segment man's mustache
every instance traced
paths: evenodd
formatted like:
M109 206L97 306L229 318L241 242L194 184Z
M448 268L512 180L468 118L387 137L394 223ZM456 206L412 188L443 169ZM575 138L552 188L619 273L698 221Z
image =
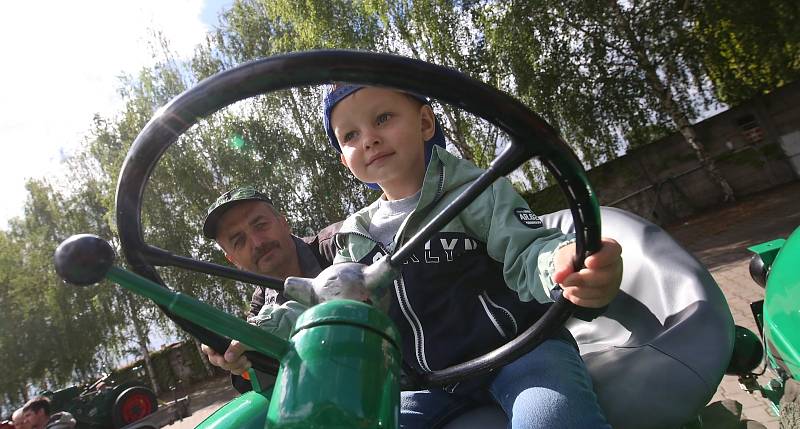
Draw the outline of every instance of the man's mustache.
M272 241L265 243L261 246L255 248L254 252L253 261L253 265L257 265L259 260L266 254L274 249L280 247L280 243L277 241Z

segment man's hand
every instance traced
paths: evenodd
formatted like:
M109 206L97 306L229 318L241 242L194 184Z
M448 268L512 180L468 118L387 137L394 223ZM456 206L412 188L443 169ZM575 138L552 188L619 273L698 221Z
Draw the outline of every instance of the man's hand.
M204 344L201 345L201 349L208 357L211 364L229 371L236 375L240 375L246 371L251 367L251 362L243 354L246 350L245 346L236 340L233 340L223 356Z
M599 251L586 258L585 267L578 272L574 272L573 263L575 255L575 243L560 248L555 256L555 271L552 278L554 282L561 285L564 297L576 305L591 308L600 308L609 304L619 290L622 277L622 269L621 246L615 240L608 238L602 238L602 246Z

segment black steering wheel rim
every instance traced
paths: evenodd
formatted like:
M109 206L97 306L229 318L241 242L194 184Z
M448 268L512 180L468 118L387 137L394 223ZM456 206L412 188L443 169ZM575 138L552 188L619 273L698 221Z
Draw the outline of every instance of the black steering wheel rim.
M321 50L281 55L249 62L210 77L176 97L153 117L133 142L120 173L116 196L116 217L123 254L134 272L164 285L154 266L175 266L282 290L280 280L173 254L145 243L141 219L144 190L155 167L167 148L200 119L238 101L269 92L300 86L324 84L337 81L390 87L422 94L480 116L505 132L512 142L498 157L488 170L494 178L508 174L536 155L555 177L567 197L576 231L576 268L581 268L584 258L600 248L600 220L598 204L580 161L549 124L511 96L452 69L394 55L345 50ZM572 312L572 305L562 297L556 301L539 321L514 340L486 355L441 371L422 375L421 386L444 385L485 372L516 359L546 338L547 334L563 324ZM191 322L163 311L182 328L219 352L224 351L229 341ZM259 369L273 371L274 363L258 368L262 364L252 363Z

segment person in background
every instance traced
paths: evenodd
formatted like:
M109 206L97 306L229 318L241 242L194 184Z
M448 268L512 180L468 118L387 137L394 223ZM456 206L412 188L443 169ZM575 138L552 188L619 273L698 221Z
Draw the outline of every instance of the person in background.
M31 429L31 427L25 420L23 416L23 408L19 408L13 412L11 420L11 426L15 429Z
M331 240L341 223L330 225L312 237L300 238L292 234L291 228L284 214L274 207L270 198L251 185L234 188L222 194L208 209L202 230L205 237L214 240L224 252L226 259L239 269L282 279L289 276L314 277L324 268L330 265L335 251ZM244 354L245 347L237 341L233 341L225 353L220 354L204 344L202 348L210 363L238 375L250 368L251 364ZM249 318L256 317L263 306L280 306L287 301L282 294L258 285L251 298ZM234 377L234 385L238 390L247 389L238 377Z
M45 396L37 396L27 402L22 409L24 422L31 429L44 429L50 418L50 399Z

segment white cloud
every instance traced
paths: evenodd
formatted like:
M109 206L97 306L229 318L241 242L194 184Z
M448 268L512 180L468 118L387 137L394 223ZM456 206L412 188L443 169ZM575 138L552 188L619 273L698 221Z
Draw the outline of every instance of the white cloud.
M0 17L0 39L2 43L3 65L0 69L0 81L3 89L0 95L0 181L3 185L3 203L0 207L0 228L4 228L9 218L21 215L25 196L24 183L27 178L47 177L56 171L63 154L72 152L81 143L95 113L109 115L122 107L116 91L119 86L118 76L124 73L136 73L141 67L152 63L149 45L153 29L161 31L171 43L172 50L187 57L204 38L208 26L201 18L204 6L203 0L176 0L172 1L148 0L121 1L117 0L64 2L54 0L45 2L25 1L6 2Z

